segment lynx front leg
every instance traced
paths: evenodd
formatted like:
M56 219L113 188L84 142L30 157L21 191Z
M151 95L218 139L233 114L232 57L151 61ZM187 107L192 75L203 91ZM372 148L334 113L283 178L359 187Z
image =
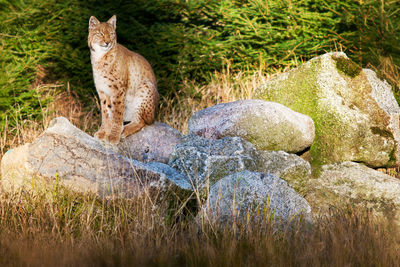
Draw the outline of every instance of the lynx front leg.
M111 98L111 128L108 134L106 134L106 140L113 144L119 143L121 135L123 124L123 118L125 106L124 99L125 101L125 94L121 92L117 94Z
M110 97L106 95L102 92L99 92L100 103L101 107L101 125L99 130L95 133L95 137L99 139L104 139L104 138L106 134L106 130L110 128L110 117L109 110L111 106L110 99Z
M139 116L134 116L134 118L129 124L125 125L121 136L125 138L126 137L135 133L141 130L146 124L144 120Z
M156 88L154 84L150 82L144 82L140 87L136 95L131 96L131 104L127 106L127 114L126 119L131 122L125 126L122 133L122 137L126 137L135 133L141 130L145 125L151 125L154 121L155 113L157 108L159 96ZM127 98L129 101L129 94Z

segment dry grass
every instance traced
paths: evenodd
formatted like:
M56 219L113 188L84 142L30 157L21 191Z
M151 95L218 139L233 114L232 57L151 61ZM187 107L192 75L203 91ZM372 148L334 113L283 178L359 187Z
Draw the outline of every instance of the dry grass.
M142 196L128 200L115 199L111 200L102 200L90 195L82 195L59 188L48 195L28 192L2 193L0 199L0 264L14 266L185 266L383 266L400 266L400 232L387 220L375 218L369 211L348 209L344 211L335 211L328 217L318 219L315 225L309 228L301 227L283 231L277 231L270 222L259 225L248 223L222 226L206 222L199 226L192 219L171 216L166 206L153 206L148 198Z
M42 108L41 115L42 119L40 122L33 120L22 118L17 110L14 115L6 120L5 126L0 133L0 158L9 149L32 141L47 128L52 119L59 116L63 116L67 118L75 125L84 131L91 133L97 126L100 120L95 116L96 112L96 100L93 98L93 103L89 103L86 108L83 105L78 99L76 95L70 90L69 85L57 84L43 84L36 87L44 101L47 99L51 99L50 104ZM10 125L15 125L14 127L10 127Z
M190 81L184 81L184 85L182 91L174 92L173 96L168 98L162 98L158 115L158 120L162 121L186 134L189 120L192 114L200 110L220 103L224 103L244 99L252 99L255 89L269 79L269 75L260 70L251 75L247 75L243 72L231 73L228 65L222 73L214 73L211 77L211 81L208 85L200 86Z

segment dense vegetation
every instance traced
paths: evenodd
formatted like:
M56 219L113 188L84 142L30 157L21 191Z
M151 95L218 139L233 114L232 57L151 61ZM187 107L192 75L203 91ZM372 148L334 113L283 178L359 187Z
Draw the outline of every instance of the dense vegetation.
M2 70L0 74L0 121L2 126L6 117L37 118L41 108L46 102L38 85L45 83L68 83L84 102L95 95L86 39L88 18L93 14L103 21L117 13L117 29L119 42L144 55L152 63L159 81L159 90L165 96L179 90L183 81L188 79L200 82L208 82L213 71L219 71L228 64L233 71L240 70L250 72L260 69L270 72L287 67L291 67L315 55L332 50L344 50L357 62L363 65L371 64L377 67L386 59L395 61L395 72L400 64L400 18L399 14L400 2L379 0L363 1L349 1L337 0L327 1L305 0L298 1L282 0L267 1L195 0L191 1L159 0L117 0L113 1L45 0L2 0L0 4L0 63Z

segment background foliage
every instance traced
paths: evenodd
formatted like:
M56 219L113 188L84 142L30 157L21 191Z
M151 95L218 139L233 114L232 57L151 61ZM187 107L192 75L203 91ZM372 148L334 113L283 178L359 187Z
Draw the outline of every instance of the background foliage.
M0 0L0 119L2 125L6 117L19 116L23 119L39 117L41 107L47 104L39 85L45 83L68 83L83 101L96 95L92 79L87 38L87 19L93 14L103 22L116 13L118 39L120 43L144 55L154 67L159 83L159 91L165 96L178 91L183 80L192 80L200 83L209 81L211 71L220 71L228 63L233 71L239 70L250 72L261 69L270 72L295 65L316 55L332 50L343 50L357 62L365 66L369 64L378 68L384 59L389 58L396 66L400 66L400 2L396 0L377 0L361 1L337 0L327 1L305 0L247 0L139 0L89 1L69 0Z

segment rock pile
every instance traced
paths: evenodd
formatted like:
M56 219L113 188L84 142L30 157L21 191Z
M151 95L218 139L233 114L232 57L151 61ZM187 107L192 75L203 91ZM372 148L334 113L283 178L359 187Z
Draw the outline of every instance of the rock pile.
M380 80L373 71L359 68L342 53L329 53L313 59L298 68L277 76L258 89L257 100L245 100L213 106L195 113L189 122L189 134L185 136L165 124L156 123L129 137L116 146L102 143L73 126L64 118L57 118L34 142L9 151L4 156L1 163L2 183L5 190L32 186L33 177L39 177L44 181L56 181L80 191L93 191L101 196L118 195L128 197L136 195L146 188L153 188L163 192L174 190L175 194L200 193L205 198L198 216L216 221L239 219L257 214L256 210L266 206L279 222L287 222L303 214L306 219L311 218L311 207L314 214L324 214L328 208L345 206L350 203L373 208L376 212L394 219L400 225L400 181L363 165L374 167L394 166L399 164L399 119L400 109L388 84Z

